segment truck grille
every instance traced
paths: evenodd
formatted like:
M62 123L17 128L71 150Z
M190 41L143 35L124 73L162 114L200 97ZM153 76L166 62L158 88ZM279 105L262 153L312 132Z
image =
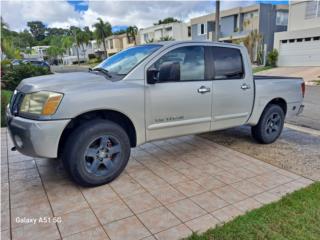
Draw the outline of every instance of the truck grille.
M12 115L18 115L19 110L21 102L22 102L24 95L22 92L15 90L10 102L10 110Z

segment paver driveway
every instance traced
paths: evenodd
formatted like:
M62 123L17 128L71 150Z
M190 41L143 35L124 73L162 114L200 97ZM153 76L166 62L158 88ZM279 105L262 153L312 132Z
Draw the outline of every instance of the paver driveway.
M285 194L310 184L312 181L296 175L196 136L189 136L149 143L132 150L132 156L124 173L116 180L110 184L94 188L82 188L74 184L67 178L59 161L50 159L35 159L23 156L16 152L10 152L11 143L4 128L2 131L2 156L1 160L2 184L1 239L36 239L109 239L113 240L164 239L174 240L190 235L192 231L203 231L247 211L276 200ZM61 218L61 223L22 223L16 220L35 218L37 220L47 216L52 221Z

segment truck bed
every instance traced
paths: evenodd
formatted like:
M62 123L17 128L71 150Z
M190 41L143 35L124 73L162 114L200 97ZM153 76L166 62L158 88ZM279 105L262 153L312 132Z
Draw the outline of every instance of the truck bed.
M255 75L253 76L254 80L267 80L282 79L303 79L299 77L281 76L276 76L260 75Z

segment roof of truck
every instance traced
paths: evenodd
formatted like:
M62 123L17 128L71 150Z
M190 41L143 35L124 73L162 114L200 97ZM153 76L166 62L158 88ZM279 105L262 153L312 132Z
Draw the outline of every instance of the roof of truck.
M217 45L226 46L230 46L243 47L242 45L229 43L213 41L208 40L202 41L187 40L185 41L163 41L152 43L147 43L150 44L155 44L166 46L175 45L177 44L192 43L206 44L211 43Z

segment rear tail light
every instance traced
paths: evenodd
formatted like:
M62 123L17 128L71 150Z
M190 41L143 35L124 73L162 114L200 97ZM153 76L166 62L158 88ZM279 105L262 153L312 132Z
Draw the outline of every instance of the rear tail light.
M301 83L301 88L303 99L305 95L305 83L303 83L305 82Z

